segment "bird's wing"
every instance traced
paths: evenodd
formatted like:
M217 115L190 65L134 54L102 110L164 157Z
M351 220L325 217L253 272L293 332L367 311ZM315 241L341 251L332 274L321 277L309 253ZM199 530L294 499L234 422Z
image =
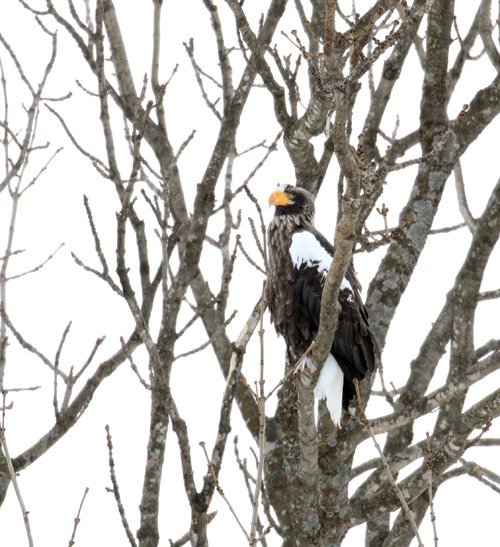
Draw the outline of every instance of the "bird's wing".
M290 254L294 270L295 303L300 307L297 316L298 327L306 340L312 340L316 335L319 325L321 298L325 279L333 258L333 247L319 232L304 230L294 233L290 247ZM359 284L351 267L343 281L339 295L341 310L337 329L332 347L332 352L351 385L354 378L362 379L367 372L373 371L378 350L368 326L368 318L359 293Z

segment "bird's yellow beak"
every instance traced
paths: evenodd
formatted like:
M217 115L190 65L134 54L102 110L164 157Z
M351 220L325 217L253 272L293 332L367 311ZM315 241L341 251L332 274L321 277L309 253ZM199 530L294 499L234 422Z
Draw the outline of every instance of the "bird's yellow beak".
M271 194L268 201L270 206L286 206L291 204L292 200L291 196L282 190L278 189Z

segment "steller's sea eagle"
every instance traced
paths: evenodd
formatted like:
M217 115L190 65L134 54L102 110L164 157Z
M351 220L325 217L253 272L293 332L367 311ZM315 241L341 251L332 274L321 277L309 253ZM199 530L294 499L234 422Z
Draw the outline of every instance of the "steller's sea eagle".
M269 204L275 206L275 215L268 228L269 269L266 292L271 318L278 333L284 337L291 364L300 358L316 337L319 325L321 300L324 282L333 258L334 248L321 233L314 228L314 199L311 193L302 188L286 185L280 187L269 196ZM362 380L366 374L373 371L379 351L368 324L368 316L360 295L361 286L355 275L354 269L351 263L342 282L339 297L341 308L337 328L331 350L323 367L314 392L318 399L325 399L333 423L339 426L342 415L342 408L346 409L355 392L353 379Z

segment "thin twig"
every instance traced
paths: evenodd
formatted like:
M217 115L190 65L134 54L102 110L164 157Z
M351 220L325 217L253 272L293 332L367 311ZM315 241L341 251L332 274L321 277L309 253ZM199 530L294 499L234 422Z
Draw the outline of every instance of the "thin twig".
M258 519L259 498L261 491L265 454L265 435L266 421L265 410L266 398L264 390L265 381L264 378L264 332L263 321L265 305L265 281L262 288L260 324L259 334L260 344L260 369L259 386L257 398L258 411L259 415L259 425L258 446L259 452L258 457L257 474L254 493L252 503L253 508L249 544L251 546L256 545L257 541L256 534Z
M96 354L98 349L103 342L107 338L104 336L101 337L97 338L93 347L89 355L89 356L82 366L82 367L75 375L75 381L79 379L83 373L91 363L93 359Z
M260 223L260 228L262 236L262 249L258 243L258 238L256 234L254 235L257 244L262 255L266 271L267 271L268 267L267 260L267 243L266 228L263 215L262 209L258 201L247 186L244 189L247 196L253 203L257 211L259 217Z
M98 158L82 148L79 144L61 115L55 110L46 104L46 108L58 119L62 126L68 137L79 153L90 160L93 166L102 176L106 178L110 178L110 174L108 169L105 163Z
M266 271L267 269L267 262L266 253L264 248L259 239L259 237L256 229L254 219L253 221L252 217L248 217L249 225L250 223L251 230L254 240L263 260ZM265 241L265 230L262 234L262 232L260 233L264 236L263 239L264 243Z
M119 513L121 517L122 523L129 542L132 547L137 547L137 544L129 526L121 500L118 483L115 472L115 464L113 456L113 445L109 425L105 426L109 458L109 464L110 476L113 487L111 490L115 498Z
M237 310L234 310L227 320L226 319L220 328L215 331L209 338L209 339L195 348L179 354L179 355L175 356L176 360L192 355L201 351L210 345L215 337L221 333L229 324L233 320L237 313Z
M6 388L2 389L2 393L15 392L30 391L34 391L42 388L39 384L38 386L23 387L15 388Z
M433 460L431 440L428 432L426 433L427 443L427 448L426 453L428 473L429 473L428 486L428 492L430 512L430 516L433 529L434 539L434 543L435 547L437 547L438 543L437 529L436 524L436 518L434 509L433 498L433 477L432 473L433 469Z
M128 351L126 347L124 338L120 336L120 341L122 346L122 350L126 353L132 369L145 389L150 390L151 390L151 385L146 382L142 377L139 372L138 368L135 363L132 356Z
M247 540L250 541L250 538L234 509L228 499L225 495L223 490L221 487L216 474L210 461L210 459L204 442L202 440L199 444L204 452L207 462L209 470L210 475L215 486L219 494L225 502L240 528L243 532Z
M87 196L85 194L83 197L83 201L87 216L88 221L92 234L94 242L95 250L103 269L103 275L107 276L109 271L106 259L104 253L102 249L100 238L95 224L91 207Z
M232 193L230 199L233 200L240 192L245 191L256 207L262 220L262 216L260 206L258 200L250 192L250 195L248 186L251 180L265 163L272 152L277 150L278 146L278 142L282 135L282 130L276 136L272 143L268 145L265 144L266 141L250 147L242 152L237 152L235 157L239 157L248 152L257 148L264 147L266 152L262 159L258 162L245 179ZM213 209L212 214L213 215L219 212L224 208L224 204L223 204Z
M17 479L16 473L13 466L5 437L5 429L0 426L0 443L8 469L9 473L22 513L28 539L28 543L29 547L33 547L33 540L29 520L29 512L27 511L22 498Z
M203 82L202 76L209 80L218 87L222 86L217 80L201 69L195 59L194 52L194 40L191 38L188 43L184 43L184 46L189 57L192 65L197 83L205 103L219 121L223 118L216 107L219 100L211 101L209 98Z
M453 169L455 180L455 185L460 213L461 213L464 220L471 233L473 234L477 226L477 222L472 215L468 205L465 189L464 179L460 159L458 159Z
M486 485L493 489L496 493L500 493L500 488L495 485L500 485L500 476L492 471L472 461L467 461L460 457L460 463L467 469L467 473L481 482Z
M7 278L7 281L11 281L36 272L42 269L47 263L53 259L58 251L64 246L64 242L58 246L56 250L52 253L42 262L36 266L31 269L21 273L13 275Z
M8 406L6 403L7 392L4 390L2 390L2 404L1 408L2 414L0 426L1 429L4 429L5 425L5 411L10 409L14 406L13 405L12 401Z
M447 233L466 227L466 223L461 223L447 227L433 229L429 231L429 235L433 235Z
M86 487L78 509L77 515L74 520L74 525L71 537L68 544L68 547L72 547L75 543L75 539L77 528L80 522L80 516L85 499L89 491L89 487Z
M170 547L181 547L187 543L188 543L190 539L192 536L191 530L187 531L182 537L175 541L170 540L169 538L169 543ZM207 515L207 525L214 519L217 514L216 510L215 512L209 513Z
M241 470L247 488L247 492L249 495L251 503L253 498L251 483L255 485L256 480L254 476L250 472L248 468L246 458L243 460L240 455L238 445L239 440L236 434L233 440L234 453L236 461L240 470Z
M2 305L0 303L0 315L9 329L11 330L15 337L23 348L39 357L42 362L53 371L55 368L51 361L36 348L24 339L23 337L15 328ZM60 370L58 370L58 374L60 375L64 382L67 382L68 378L66 374Z
M462 465L461 467L456 467L445 473L441 477L441 482L443 482L462 475L466 474L492 489L496 494L500 494L500 487L496 485L500 483L500 476L488 469L483 467L472 461L467 461L463 458L459 458L459 460Z
M266 271L255 262L250 256L243 246L243 245L239 239L237 242L238 249L239 248L244 256L251 265L260 272L266 275Z
M500 439L498 438L486 438L484 439L480 439L475 442L472 446L483 447L493 447L491 446L499 447L500 445Z
M420 537L417 526L412 513L399 487L396 482L383 452L377 440L365 413L358 380L353 380L359 409L361 422L370 435L379 454L389 481L401 503L402 508L406 515L410 523L418 543L419 547L425 547Z
M59 369L59 365L61 353L68 334L72 324L70 320L63 333L55 356L54 365L53 393L53 404L55 415L56 421L59 421L60 417L58 401L57 395L58 387L57 385Z
M486 291L479 293L478 298L479 301L481 301L493 299L500 298L500 289L495 290L487 291Z
M390 405L394 407L395 402L394 399L393 394L388 390L385 382L383 366L381 362L378 370L382 388L382 393L385 398Z
M443 132L439 141L430 152L420 157L404 161L399 163L387 162L387 158L391 158L393 156L392 151L392 147L388 147L388 152L386 158L386 162L382 169L391 172L401 170L411 166L427 162L442 152L458 125L465 117L469 109L469 105L465 104L455 120L450 123L447 129Z
M313 340L310 345L300 358L296 362L288 371L284 376L278 383L266 396L266 400L270 398L273 393L282 386L287 379L293 374L297 372L298 369L301 365L304 360L314 348L317 343Z

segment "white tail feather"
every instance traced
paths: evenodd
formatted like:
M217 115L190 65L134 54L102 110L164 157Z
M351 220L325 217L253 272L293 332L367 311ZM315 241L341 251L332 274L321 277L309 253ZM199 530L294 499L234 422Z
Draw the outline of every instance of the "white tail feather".
M334 357L329 354L321 371L318 381L314 390L315 397L320 400L324 398L332 420L334 424L340 427L340 423L342 415L342 399L344 375Z

